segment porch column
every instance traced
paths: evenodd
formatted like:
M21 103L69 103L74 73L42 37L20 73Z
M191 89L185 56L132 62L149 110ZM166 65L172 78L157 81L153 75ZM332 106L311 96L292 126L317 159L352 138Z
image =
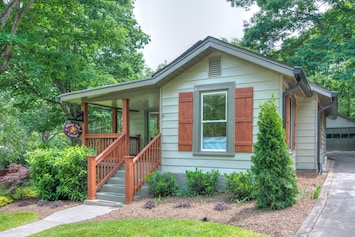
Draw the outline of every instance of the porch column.
M125 151L124 155L127 156L129 156L130 146L130 141L129 136L130 138L129 123L129 99L122 99L122 118L123 122L122 127L122 133L124 133L126 134L125 147Z
M112 133L117 133L117 110L116 108L112 108Z
M88 146L87 145L86 135L88 134L88 104L83 102L81 105L81 109L83 113L82 131L82 145Z

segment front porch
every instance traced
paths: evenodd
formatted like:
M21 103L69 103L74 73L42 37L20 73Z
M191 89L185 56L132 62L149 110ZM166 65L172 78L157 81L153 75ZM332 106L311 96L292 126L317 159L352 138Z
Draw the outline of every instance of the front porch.
M119 101L115 101L114 106L110 106L112 121L111 127L112 129L111 133L99 134L94 134L89 132L90 121L88 109L91 103L98 107L98 101L97 97L95 103L87 101L81 103L81 107L84 119L82 123L82 144L94 149L96 156L88 156L88 200L96 200L98 190L113 177L118 170L124 170L124 189L120 189L118 186L112 185L115 192L124 192L124 203L128 204L133 202L135 194L139 191L145 182L146 176L158 168L161 163L161 135L158 130L154 137L150 137L149 126L149 122L144 126L132 126L136 120L143 121L149 118L149 110L157 111L158 104L153 108L143 107L130 109L130 99L124 98ZM129 132L134 130L134 134L140 134L131 136ZM107 105L102 103L101 105L107 109ZM131 118L130 113L134 113L133 118ZM121 115L119 120L118 112ZM121 127L120 132L117 127Z

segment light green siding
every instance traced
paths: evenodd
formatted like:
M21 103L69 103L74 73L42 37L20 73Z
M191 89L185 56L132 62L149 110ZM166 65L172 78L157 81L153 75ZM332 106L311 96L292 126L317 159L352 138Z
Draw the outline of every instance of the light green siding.
M297 154L296 165L296 169L305 170L316 170L316 155L317 142L316 138L317 128L317 114L318 106L315 94L312 98L305 99L302 97L297 98L297 115L296 122L297 120L296 134L296 150Z
M177 77L161 88L161 121L162 143L162 172L183 173L187 170L193 170L197 167L203 169L219 169L221 174L235 172L244 171L250 168L251 164L251 153L235 153L234 157L193 156L192 152L178 151L178 96L180 92L192 92L194 86L221 83L235 83L236 88L254 87L253 118L253 142L256 143L257 125L257 119L259 111L259 105L274 93L277 105L279 108L282 93L281 90L281 75L272 71L229 55L225 54L215 54L215 56L222 56L221 73L220 77L208 78L208 56L185 72Z

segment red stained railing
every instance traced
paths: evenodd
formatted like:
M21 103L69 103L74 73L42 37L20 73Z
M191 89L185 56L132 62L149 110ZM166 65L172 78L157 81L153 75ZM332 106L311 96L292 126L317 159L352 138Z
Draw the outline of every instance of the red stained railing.
M146 176L156 170L161 163L161 134L158 134L147 146L134 157L132 156L126 157L125 164L125 187L126 192L125 197L125 203L128 204L133 202L134 195L136 194L145 182Z
M114 142L117 138L121 136L121 134L113 133L109 134L87 134L85 135L86 143L85 142L86 146L87 146L94 149L97 155L101 153Z
M96 192L124 163L124 159L125 159L124 155L127 154L125 150L126 148L125 144L126 140L126 134L122 134L113 142L101 153L97 156L89 156L88 159L88 199L96 199Z

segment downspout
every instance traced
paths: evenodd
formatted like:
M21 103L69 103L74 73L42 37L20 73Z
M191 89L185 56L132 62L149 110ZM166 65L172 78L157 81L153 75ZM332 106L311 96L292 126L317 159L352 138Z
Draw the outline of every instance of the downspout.
M320 116L323 111L334 106L334 103L336 103L336 98L337 94L333 92L331 94L332 101L328 104L318 110L317 117L317 160L318 174L322 174L323 170L322 165L320 161L320 149L321 145L320 143L321 139L320 138L322 134L321 133L321 125Z
M295 74L297 82L294 86L289 88L284 92L283 93L282 104L283 108L282 112L283 126L284 130L286 127L286 99L287 95L291 93L299 88L301 84L301 77Z

